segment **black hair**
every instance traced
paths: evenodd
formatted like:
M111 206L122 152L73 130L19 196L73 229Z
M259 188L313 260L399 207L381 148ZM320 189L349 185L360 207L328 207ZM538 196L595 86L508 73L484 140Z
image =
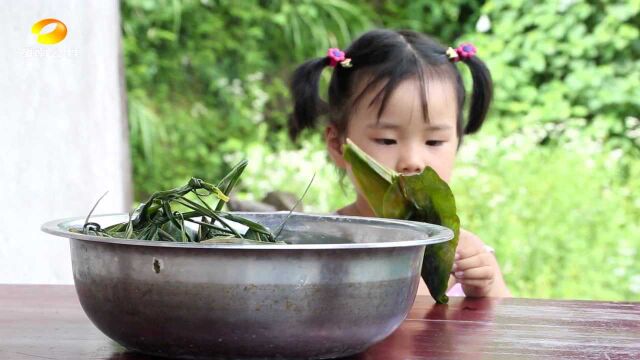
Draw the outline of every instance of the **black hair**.
M334 68L329 85L328 94L328 104L319 97L319 84L322 70L330 64L330 59L326 57L309 60L296 68L291 81L291 90L295 109L289 119L289 134L291 139L295 141L303 129L315 127L320 116L327 115L329 122L335 125L341 135L345 133L350 106L354 105L367 93L380 84L384 84L371 103L379 103L378 118L383 113L390 95L403 80L414 77L425 80L419 81L424 119L428 120L428 105L426 100L424 83L430 76L451 81L454 86L457 104L457 135L461 144L463 135L477 132L485 120L492 99L493 87L490 72L483 62L476 56L460 60L466 64L470 71L473 83L468 119L465 124L463 113L465 98L465 89L459 70L446 53L448 49L426 35L414 31L377 29L367 32L354 41L345 51L345 57L351 59L352 67L343 67L339 64ZM365 78L369 81L359 94L354 94L357 83Z

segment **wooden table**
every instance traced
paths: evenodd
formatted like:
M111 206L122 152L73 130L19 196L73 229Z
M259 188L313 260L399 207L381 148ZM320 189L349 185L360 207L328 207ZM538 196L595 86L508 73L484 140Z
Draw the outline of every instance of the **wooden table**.
M473 359L640 359L640 303L621 303L516 299L474 299L452 298L448 306L434 305L429 298L419 296L407 319L396 332L384 341L352 359L362 360ZM154 359L148 356L128 352L102 334L85 315L71 286L0 285L0 360L27 359L123 359Z

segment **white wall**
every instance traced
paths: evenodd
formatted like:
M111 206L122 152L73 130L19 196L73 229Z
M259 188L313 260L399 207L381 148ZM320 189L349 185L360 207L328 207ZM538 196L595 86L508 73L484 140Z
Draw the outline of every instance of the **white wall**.
M0 9L0 283L72 283L68 240L44 234L38 229L45 221L65 217L86 215L97 198L106 191L110 191L95 213L122 212L128 210L131 196L131 183L120 45L120 22L118 2L114 0L74 1L43 0L39 1L3 1ZM68 34L64 41L55 45L39 45L31 33L31 26L42 18L56 18L67 24Z

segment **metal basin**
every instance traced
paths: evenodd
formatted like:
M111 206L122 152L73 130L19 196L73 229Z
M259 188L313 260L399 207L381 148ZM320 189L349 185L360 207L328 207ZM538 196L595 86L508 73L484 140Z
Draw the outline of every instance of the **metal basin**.
M405 318L415 299L425 246L450 240L454 233L443 227L422 223L372 218L294 214L289 219L279 239L291 243L284 245L248 245L177 243L106 238L68 232L69 226L82 226L84 217L47 222L42 228L47 233L70 238L73 273L79 299L86 314L101 331L126 348L158 356L186 358L260 358L321 359L341 357L358 353L391 334ZM285 212L271 213L238 213L275 230L285 217ZM91 217L103 226L127 220L127 214Z

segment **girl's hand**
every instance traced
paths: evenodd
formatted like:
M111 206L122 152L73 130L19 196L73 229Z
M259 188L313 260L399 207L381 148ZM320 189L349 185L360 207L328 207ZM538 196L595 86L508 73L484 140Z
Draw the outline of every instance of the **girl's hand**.
M466 296L473 297L495 296L502 297L508 297L510 294L504 283L498 264L493 254L487 250L484 243L475 235L465 230L461 229L459 243L456 252L456 259L452 271L453 275L461 285Z

